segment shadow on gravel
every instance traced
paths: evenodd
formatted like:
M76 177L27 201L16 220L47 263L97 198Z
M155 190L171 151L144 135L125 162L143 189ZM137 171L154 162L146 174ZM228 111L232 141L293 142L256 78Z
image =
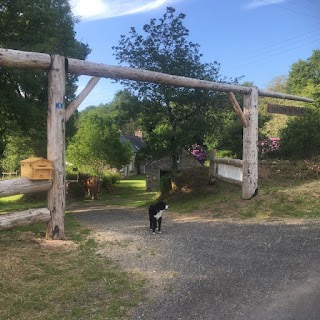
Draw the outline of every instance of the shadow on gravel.
M311 222L289 223L282 221L275 221L270 223L253 221L238 222L209 220L198 217L182 217L169 213L164 217L162 234L151 235L148 228L148 218L146 209L115 208L94 208L85 212L74 212L77 219L94 230L96 237L102 245L101 252L113 259L127 272L139 272L149 279L148 295L150 299L133 310L130 319L142 319L225 320L320 320L320 224L316 221Z

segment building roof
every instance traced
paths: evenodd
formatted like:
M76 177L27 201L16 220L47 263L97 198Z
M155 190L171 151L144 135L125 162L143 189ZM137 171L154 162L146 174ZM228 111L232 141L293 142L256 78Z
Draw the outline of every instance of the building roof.
M137 136L133 135L121 135L120 137L120 141L124 142L127 141L131 143L133 150L134 153L136 153L140 150L145 146L145 143L143 139Z

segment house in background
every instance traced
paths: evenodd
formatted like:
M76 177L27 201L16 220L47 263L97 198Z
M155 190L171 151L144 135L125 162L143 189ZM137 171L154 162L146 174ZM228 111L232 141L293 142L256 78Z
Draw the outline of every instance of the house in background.
M132 145L133 156L130 163L127 165L122 167L121 172L124 176L126 176L138 174L145 174L145 164L143 163L139 163L136 158L137 154L145 145L145 143L143 139L143 134L141 130L137 130L134 135L130 135L122 134L120 136L120 141L123 142L128 142Z
M169 175L172 171L172 160L170 156L166 156L158 160L154 160L146 164L146 189L149 191L160 191L160 182L162 177ZM178 159L177 158L178 172L181 171L197 167L203 167L203 164L192 154L187 150L183 150Z

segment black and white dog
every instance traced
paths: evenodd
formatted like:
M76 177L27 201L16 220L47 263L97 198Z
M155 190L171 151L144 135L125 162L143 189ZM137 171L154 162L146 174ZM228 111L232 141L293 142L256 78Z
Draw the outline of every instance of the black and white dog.
M169 206L162 201L160 201L154 205L150 205L149 210L150 230L152 230L152 234L156 234L155 233L156 228L158 228L158 233L161 233L161 225L163 212L169 208Z

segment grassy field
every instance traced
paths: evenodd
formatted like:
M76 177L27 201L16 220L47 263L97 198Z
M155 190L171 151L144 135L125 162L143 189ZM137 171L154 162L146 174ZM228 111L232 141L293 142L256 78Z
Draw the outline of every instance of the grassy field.
M97 254L97 244L90 235L90 230L85 229L76 223L72 214L72 208L76 206L118 206L145 207L156 200L159 194L145 191L145 177L135 177L115 183L112 192L103 194L99 201L84 200L76 202L68 201L69 210L66 215L66 234L69 241L61 245L46 243L43 239L44 225L39 225L0 232L0 319L124 319L130 308L144 298L143 291L144 280L137 274L133 275L124 273L111 261ZM195 215L213 218L236 218L240 219L257 218L263 219L276 218L306 218L320 218L320 182L318 178L319 169L316 165L305 162L265 162L259 166L259 195L250 200L241 200L241 188L221 182L209 186L207 182L208 173L206 169L191 171L179 176L177 181L179 192L167 193L161 196L170 203L170 210L185 215ZM0 213L46 205L37 201L31 202L20 196L0 198Z
M212 218L238 218L242 219L249 218L316 218L320 217L320 191L319 168L312 163L304 162L290 162L271 161L267 162L262 162L259 168L259 195L250 200L241 200L241 188L222 182L216 182L213 186L208 186L207 182L208 172L206 169L194 170L181 175L178 180L179 188L179 192L166 194L166 198L170 204L170 209L181 214L195 214Z
M118 266L104 257L97 255L97 244L90 235L90 230L81 227L74 219L72 213L67 212L65 222L67 241L61 242L44 241L45 225L42 224L0 232L0 319L105 319L124 319L129 309L143 299L143 288L145 281L139 274L128 274L119 270ZM29 206L27 202L22 196L15 196L0 199L0 212L23 210ZM124 184L119 187L119 192L123 189L124 204L129 196ZM137 180L135 188L137 192L142 181ZM83 201L82 205L92 205L92 201ZM31 206L36 207L38 202L33 202ZM42 202L37 206L43 206Z

